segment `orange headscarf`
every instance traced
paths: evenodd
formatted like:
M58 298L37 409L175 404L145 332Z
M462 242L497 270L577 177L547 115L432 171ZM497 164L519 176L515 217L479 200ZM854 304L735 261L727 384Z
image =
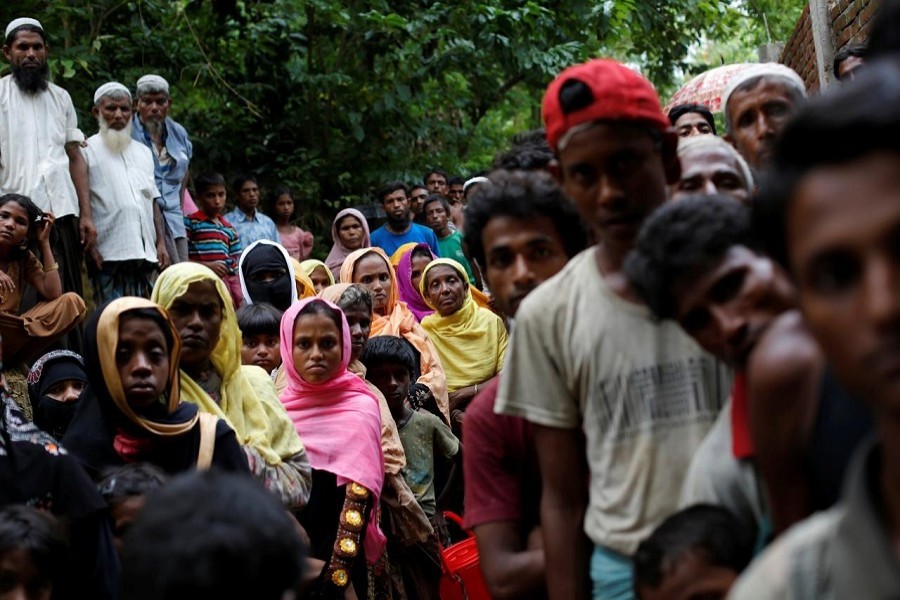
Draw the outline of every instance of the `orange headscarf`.
M381 248L372 247L357 250L348 255L341 268L340 275L341 283L353 283L353 275L356 264L364 255L375 254L383 259L388 268L391 280L387 303L387 312L385 316L373 314L370 336L389 335L402 337L412 344L420 354L421 358L420 362L421 374L417 382L426 385L432 392L442 412L449 417L449 404L446 377L436 349L413 314L399 298L399 290L396 274L386 254Z

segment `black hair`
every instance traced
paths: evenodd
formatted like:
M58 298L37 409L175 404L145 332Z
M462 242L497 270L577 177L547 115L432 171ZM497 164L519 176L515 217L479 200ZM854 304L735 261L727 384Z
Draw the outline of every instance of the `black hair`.
M363 306L370 314L373 309L373 303L371 293L364 286L357 284L350 284L341 295L337 303L342 310L349 310L358 306Z
M428 189L426 185L417 183L414 183L407 186L408 192L410 194L412 194L412 191L418 189L423 189L427 191Z
M44 215L43 211L28 197L17 193L8 193L0 196L0 208L10 202L15 202L25 211L29 224L27 234L22 247L18 247L13 249L10 255L10 260L17 260L25 255L26 250L30 247L34 248L35 242L35 230L37 223L43 219Z
M19 32L26 31L36 33L40 35L46 46L47 42L47 39L45 31L39 27L31 24L24 24L14 29L6 36L4 44L6 46L11 46L17 37Z
M704 105L693 103L686 103L677 105L671 108L668 114L670 124L674 127L677 120L685 114L694 113L701 115L706 122L710 125L713 135L717 135L717 132L714 118L709 108Z
M336 325L339 335L342 336L342 324L340 316L323 300L319 299L313 299L298 312L297 321L301 317L308 315L321 314L329 317Z
M878 151L900 153L900 62L894 59L872 61L859 76L834 91L816 97L802 107L786 126L776 144L771 166L762 178L759 195L753 205L753 225L764 243L768 254L789 269L785 219L793 194L801 181L812 169L847 163Z
M450 177L448 173L444 170L440 168L432 168L426 172L423 176L422 181L423 179L423 184L427 183L428 178L432 175L435 174L442 176L449 184L449 179Z
M0 509L0 556L14 550L21 549L27 551L31 560L42 577L51 582L56 586L64 576L67 570L68 556L68 546L60 526L54 517L47 513L25 505L9 505Z
M842 63L851 57L865 58L867 55L867 46L859 43L852 43L854 44L849 44L836 53L833 60L833 73L836 79L840 80L839 72L839 68Z
M563 243L566 254L571 258L588 246L588 235L587 230L576 208L548 173L540 171L508 171L500 170L490 174L490 184L480 185L470 198L466 210L465 242L473 259L484 269L486 265L482 236L484 229L493 217L506 216L518 219L529 219L539 217L547 217L552 221Z
M663 204L646 219L639 232L634 247L625 261L624 272L631 285L659 319L673 318L676 307L675 289L679 284L690 283L715 267L733 246L740 245L756 250L760 245L753 235L750 209L726 194L694 195L680 200Z
M458 185L464 185L466 181L467 180L461 177L455 176L448 179L448 188L449 186Z
M554 158L553 152L549 145L544 127L537 129L517 134L512 138L510 149L494 156L493 163L493 169L516 170L544 170Z
M180 475L162 488L149 494L144 507L125 537L122 558L121 599L126 600L232 597L278 600L288 591L297 591L302 574L302 565L308 550L298 534L292 519L277 500L251 477L213 470Z
M232 189L236 194L240 192L244 184L248 182L258 183L256 178L253 174L242 173L235 177L232 182Z
M131 497L142 496L165 485L168 480L168 475L155 465L147 463L133 463L112 467L103 470L98 485L99 493L107 503L115 503Z
M287 186L277 186L274 190L269 199L266 209L266 214L274 220L275 216L276 204L279 197L283 195L288 195L293 202L294 198L292 191ZM294 209L290 219L294 219L296 217L297 209L297 203L294 201Z
M402 189L406 195L409 196L409 190L404 182L397 180L393 181L387 182L380 187L376 193L376 196L380 204L384 204L385 196Z
M430 259L434 259L431 250L427 246L423 245L418 245L413 248L410 258L411 260L420 257L425 257Z
M892 54L900 51L900 29L897 25L900 21L900 0L883 0L878 3L878 7L872 19L867 42L868 58L873 59Z
M696 504L667 517L639 546L633 557L634 588L636 594L640 586L655 588L659 586L666 571L687 553L694 552L699 553L712 565L729 568L740 574L751 560L753 553L753 535L727 510L721 507L707 504Z
M206 172L193 179L197 198L202 196L208 188L219 185L223 186L227 186L225 179L221 174L213 172Z
M416 358L411 350L408 342L400 337L387 335L383 336L377 336L370 339L367 346L360 359L368 370L380 365L387 363L399 364L406 367L413 382L417 363Z
M444 208L445 211L449 218L450 212L450 204L448 199L444 195L437 193L433 193L428 195L422 203L422 208L423 214L427 209L428 205L435 202L440 202Z
M281 320L283 313L269 303L261 302L262 303L244 304L236 311L236 319L243 338L261 335L279 335Z
M176 360L179 358L171 355L174 345L174 338L171 324L164 314L150 307L127 310L120 314L119 318L120 326L123 319L130 318L144 319L152 321L159 327L166 341L167 347L167 354L169 354L171 360Z

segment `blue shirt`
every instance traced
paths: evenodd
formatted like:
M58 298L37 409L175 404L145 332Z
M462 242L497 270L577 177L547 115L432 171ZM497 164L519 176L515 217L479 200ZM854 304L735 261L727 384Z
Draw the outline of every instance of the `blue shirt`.
M440 249L437 237L431 229L415 223L411 223L409 230L402 234L396 234L388 230L386 225L381 226L371 234L371 241L372 245L382 248L389 257L402 245L413 242L427 244L435 255L441 257Z
M170 118L166 118L163 142L167 154L170 159L169 164L161 164L157 153L150 136L139 119L139 115L135 112L132 122L132 138L150 148L153 155L155 180L161 197L158 201L168 228L174 239L186 237L180 194L181 188L192 157L192 145L184 128Z
M234 210L224 215L226 219L237 231L243 248L247 248L256 241L263 239L281 244L274 221L257 210L252 218L237 207Z

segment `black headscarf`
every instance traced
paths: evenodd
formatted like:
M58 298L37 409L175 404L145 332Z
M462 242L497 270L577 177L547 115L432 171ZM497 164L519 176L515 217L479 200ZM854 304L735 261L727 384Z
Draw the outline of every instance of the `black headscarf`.
M278 244L265 240L259 240L248 247L241 256L239 266L239 273L245 302L250 304L255 303L269 303L283 312L289 308L296 298L296 290L293 272L286 250ZM258 277L264 273L276 274L275 280L266 282L258 281Z
M54 385L67 380L76 380L83 383L87 382L83 359L79 354L66 350L55 350L44 355L35 362L27 378L28 390L33 409L33 418L35 424L58 440L62 438L71 422L80 401L62 402L50 397L47 393Z

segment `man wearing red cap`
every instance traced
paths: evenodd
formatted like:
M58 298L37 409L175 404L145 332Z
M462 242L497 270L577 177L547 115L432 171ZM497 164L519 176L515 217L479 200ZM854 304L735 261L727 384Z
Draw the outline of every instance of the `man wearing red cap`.
M594 598L633 598L631 555L659 522L678 508L678 497L690 460L714 421L731 387L729 370L705 353L673 322L656 322L634 293L622 273L623 263L645 218L666 200L666 185L678 181L677 138L661 110L655 90L645 78L615 61L601 59L568 68L551 83L544 98L542 114L555 161L550 168L600 242L572 259L562 271L535 290L521 305L495 408L498 412L523 417L536 425L536 446L544 484L541 513L547 564L546 569L550 598L587 598L590 572ZM581 468L586 457L590 475L587 495ZM593 544L593 553L580 542L582 529ZM587 447L581 446L577 428L582 427Z

